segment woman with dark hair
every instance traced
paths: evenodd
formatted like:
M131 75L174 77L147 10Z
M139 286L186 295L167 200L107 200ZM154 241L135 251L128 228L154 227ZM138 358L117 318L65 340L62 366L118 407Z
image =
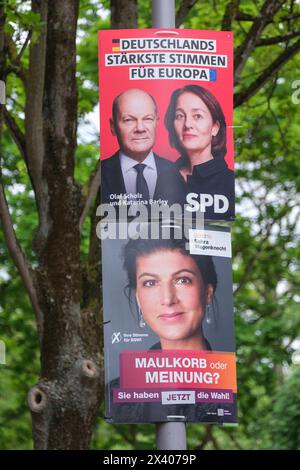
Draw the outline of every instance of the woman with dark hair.
M210 346L203 334L202 323L205 316L206 307L212 304L214 294L217 284L217 277L211 256L195 256L190 254L185 250L183 241L174 239L147 240L139 239L129 241L124 250L124 267L127 273L128 280L129 298L133 300L133 292L137 308L140 316L157 335L161 341L151 349L182 349L211 350Z
M224 159L227 151L226 146L226 123L224 114L218 101L210 91L198 85L188 85L175 90L172 94L165 118L165 125L168 131L170 145L178 150L181 155L176 164L180 173L186 182L188 193L225 196L224 207L227 211L215 213L213 204L206 208L205 217L215 219L232 219L234 215L234 173L228 167Z
M159 337L159 342L150 349L172 350L182 351L183 358L187 350L211 350L210 344L204 336L202 328L206 307L212 303L217 284L217 276L212 257L200 255L191 255L185 248L185 242L171 236L170 239L144 239L130 240L126 245L123 252L124 266L128 279L127 294L130 301L137 307L137 311L148 325ZM235 403L221 403L199 402L168 404L162 401L121 403L115 399L117 392L123 389L119 377L107 383L106 394L106 420L116 422L165 422L178 419L183 421L200 422L231 422L235 412ZM220 407L227 412L226 416L217 412ZM124 368L122 374L127 374Z

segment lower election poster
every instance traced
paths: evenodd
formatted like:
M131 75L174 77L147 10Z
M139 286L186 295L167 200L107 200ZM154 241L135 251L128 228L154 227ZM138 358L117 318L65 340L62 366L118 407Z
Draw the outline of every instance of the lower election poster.
M228 228L210 225L201 230L189 229L187 237L179 236L176 229L168 227L169 232L165 237L163 229L154 237L139 236L108 238L102 240L103 285L104 299L104 337L105 359L106 417L107 421L119 423L181 421L211 423L233 423L237 421L236 400L237 387L236 382L235 347L233 318L230 232Z

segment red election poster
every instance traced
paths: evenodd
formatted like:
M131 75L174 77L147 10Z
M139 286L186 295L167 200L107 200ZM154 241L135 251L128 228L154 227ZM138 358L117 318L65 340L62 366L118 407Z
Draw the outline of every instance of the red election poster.
M117 210L122 206L128 208L138 205L144 205L150 210L155 206L178 204L190 212L203 212L206 219L234 220L234 157L232 124L233 106L233 38L231 32L176 29L148 29L144 30L109 30L99 32L100 119L101 163L101 180L102 201Z

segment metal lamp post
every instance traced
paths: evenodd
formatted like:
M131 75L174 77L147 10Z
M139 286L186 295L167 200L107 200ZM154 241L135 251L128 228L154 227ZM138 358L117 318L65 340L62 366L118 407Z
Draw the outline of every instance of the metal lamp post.
M169 422L156 424L156 441L158 450L186 450L186 424L179 416L178 418L172 417ZM152 0L152 26L155 28L175 28L175 4L174 0Z

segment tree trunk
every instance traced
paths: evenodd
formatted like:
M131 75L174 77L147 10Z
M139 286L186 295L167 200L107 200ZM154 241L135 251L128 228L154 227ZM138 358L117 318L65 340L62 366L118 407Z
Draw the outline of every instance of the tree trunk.
M89 254L86 263L82 263L80 257L81 229L92 202L99 205L99 164L91 178L89 195L84 198L74 179L77 119L76 56L76 33L79 5L79 0L32 0L32 10L40 15L42 30L38 40L30 46L28 73L23 74L26 90L25 119L25 135L7 110L0 108L0 138L2 127L3 117L25 161L34 193L39 220L39 225L33 243L38 262L36 268L32 269L18 242L10 215L0 174L0 215L8 248L28 292L36 318L41 349L41 373L39 381L29 392L28 401L32 416L34 445L35 449L87 449L95 426L103 393L103 343L100 295L100 243L96 236L96 206L92 213ZM137 25L137 0L127 1L112 1L112 23L114 27L133 27ZM5 74L5 35L4 31L5 9L0 1L0 77Z
M119 29L123 28L126 29L133 28L137 28L137 0L110 0L111 12L111 29Z
M82 268L80 260L80 237L79 222L83 204L81 193L74 180L74 159L76 144L77 110L76 69L76 30L79 0L34 0L33 5L45 20L46 27L38 43L32 47L30 72L35 81L29 81L30 87L34 86L28 94L26 109L26 133L29 169L36 196L40 224L35 246L39 262L34 276L39 305L43 319L41 341L41 376L37 385L29 392L28 401L32 413L34 444L36 449L84 449L88 448L100 406L102 381L101 328L99 302L87 303L85 310L81 310L82 288Z

